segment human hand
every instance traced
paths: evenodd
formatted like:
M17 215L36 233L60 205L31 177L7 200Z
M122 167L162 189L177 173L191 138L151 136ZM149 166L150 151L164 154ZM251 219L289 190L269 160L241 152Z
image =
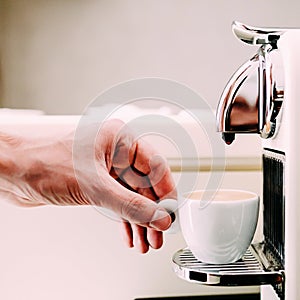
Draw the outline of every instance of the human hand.
M123 225L125 239L129 247L135 246L143 253L147 252L150 246L156 249L161 248L163 241L163 236L161 231L166 229L170 226L171 222L170 216L162 209L157 207L155 201L167 198L176 198L176 191L174 182L172 178L170 170L164 158L150 145L142 139L135 140L134 136L127 127L121 121L113 120L104 124L100 131L98 143L99 147L97 153L101 153L102 157L99 157L99 162L105 163L108 171L111 176L106 179L110 181L111 188L108 192L107 197L111 199L113 194L114 200L106 200L110 208L116 212L124 218ZM104 166L98 171L106 170ZM106 177L107 173L102 173L103 177ZM104 203L100 206L108 207ZM112 177L116 181L111 181Z
M102 124L97 135L96 139L89 136L89 128L79 137L80 151L72 152L76 130L71 130L71 134L58 133L55 137L40 139L9 138L8 144L14 158L6 170L6 176L1 177L6 179L2 191L9 195L11 199L23 205L43 205L47 204L66 205L95 205L111 209L121 217L126 242L129 247L135 247L142 253L148 252L149 247L157 249L161 247L163 243L162 231L170 227L171 219L166 211L158 207L155 201L166 197L176 198L175 186L169 169L165 161L151 146L141 139L135 140L134 136L123 123L117 120L111 120ZM85 152L92 146L94 153L92 159ZM91 159L95 168L89 168Z

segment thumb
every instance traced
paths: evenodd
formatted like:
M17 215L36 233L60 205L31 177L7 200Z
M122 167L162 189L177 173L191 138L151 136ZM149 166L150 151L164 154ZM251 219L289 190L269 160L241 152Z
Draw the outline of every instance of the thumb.
M164 208L160 207L153 201L139 194L129 191L128 190L127 200L124 196L124 200L122 204L122 217L133 223L137 223L138 224L156 229L161 231L166 230L170 227L172 221L170 216L168 212Z
M144 226L153 228L157 230L163 231L168 229L172 222L171 217L167 211L163 208L158 206L154 201L142 195L132 191L126 188L113 179L111 183L110 181L109 203L103 203L103 205L117 213L123 218L132 223L135 223Z

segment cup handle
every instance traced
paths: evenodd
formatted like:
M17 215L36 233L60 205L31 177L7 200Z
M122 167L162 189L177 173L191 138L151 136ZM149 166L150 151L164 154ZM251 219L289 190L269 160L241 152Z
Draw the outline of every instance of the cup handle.
M158 206L164 208L170 215L172 219L172 223L170 227L165 232L169 234L175 234L179 232L180 230L180 226L178 210L178 201L174 199L162 199L158 204Z

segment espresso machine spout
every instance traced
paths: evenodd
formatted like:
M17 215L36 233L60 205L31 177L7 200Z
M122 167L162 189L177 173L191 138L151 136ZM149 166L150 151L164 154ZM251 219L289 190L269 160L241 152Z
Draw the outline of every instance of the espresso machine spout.
M277 41L285 31L273 29L261 29L248 26L235 21L232 26L233 31L238 39L248 44L260 46L257 53L248 61L239 68L231 78L225 88L221 96L217 110L217 127L218 131L222 132L222 137L227 144L231 144L235 137L235 133L258 133L264 138L268 138L274 135L276 131L276 121L283 101L284 85L281 57L277 47Z

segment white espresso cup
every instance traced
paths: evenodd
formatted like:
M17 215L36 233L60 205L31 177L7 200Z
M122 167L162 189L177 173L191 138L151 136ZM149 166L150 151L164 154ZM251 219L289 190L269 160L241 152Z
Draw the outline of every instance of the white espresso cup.
M197 190L184 195L178 200L178 211L174 213L179 220L182 233L187 245L197 259L205 263L218 264L225 264L234 262L240 259L245 253L249 247L253 238L257 225L259 210L259 197L255 193L243 190L220 189L215 191L201 190ZM171 206L166 202L162 201L162 206L170 210Z
M215 264L222 264L235 262L241 258L245 253L250 245L254 235L257 224L259 208L259 197L254 193L242 190L227 190L222 189L214 191L197 190L183 196L179 208L179 217L182 234L188 246L196 258L203 262Z

